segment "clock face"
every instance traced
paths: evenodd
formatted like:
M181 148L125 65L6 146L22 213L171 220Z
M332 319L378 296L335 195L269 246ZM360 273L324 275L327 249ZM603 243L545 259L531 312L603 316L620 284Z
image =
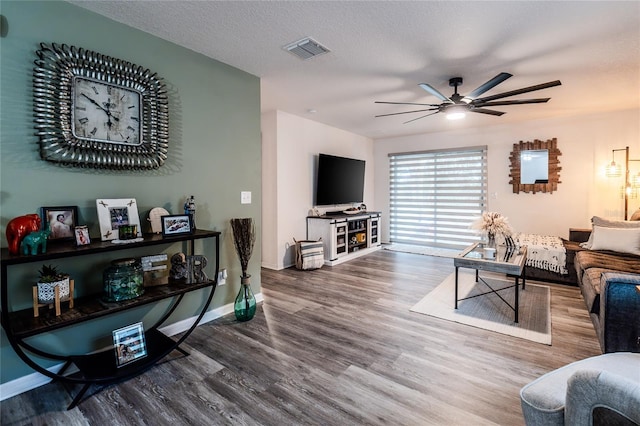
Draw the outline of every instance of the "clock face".
M129 145L141 145L141 94L136 90L102 82L97 80L81 77L74 77L72 85L72 99L73 103L72 120L72 132L77 139Z

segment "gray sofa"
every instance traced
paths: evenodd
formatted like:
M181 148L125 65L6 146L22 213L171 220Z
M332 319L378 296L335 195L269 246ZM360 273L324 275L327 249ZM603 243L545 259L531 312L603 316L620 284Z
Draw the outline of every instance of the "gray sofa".
M597 334L603 353L623 351L630 352L640 352L640 274L640 257L636 256L610 252L585 250L577 253L575 259L575 265L579 286Z

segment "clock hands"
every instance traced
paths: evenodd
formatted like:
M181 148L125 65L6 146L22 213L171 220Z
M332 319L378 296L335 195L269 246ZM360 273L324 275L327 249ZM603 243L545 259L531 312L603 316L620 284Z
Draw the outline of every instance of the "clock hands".
M112 115L110 111L110 106L113 105L109 102L106 103L107 108L102 107L98 102L88 96L84 93L81 93L81 95L88 99L88 100L100 109L106 113L108 118L107 125L110 130L113 123L111 122L111 118L113 118L117 123L119 120L119 118Z

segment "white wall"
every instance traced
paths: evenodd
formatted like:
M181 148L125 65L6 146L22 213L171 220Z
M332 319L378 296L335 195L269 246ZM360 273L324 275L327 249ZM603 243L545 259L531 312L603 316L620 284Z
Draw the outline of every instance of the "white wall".
M268 212L267 218L263 216L262 229L262 266L272 269L278 269L277 252L276 248L277 240L277 219L278 215L277 194L277 113L275 111L262 114L261 123L262 155L262 213Z
M293 238L300 239L306 238L306 217L313 206L317 155L321 153L366 160L364 200L370 210L376 209L374 195L374 176L373 143L371 139L280 111L262 114L263 161L263 228L262 265L267 268L282 269L294 264Z
M590 227L590 218L595 215L622 220L624 205L619 191L624 179L605 178L604 168L612 158L611 150L630 146L630 158L640 159L640 110L625 111L570 118L558 118L479 128L377 140L374 142L375 178L375 197L378 210L382 211L385 218L389 218L388 154L435 149L484 145L488 145L488 169L489 211L498 211L507 217L515 231L560 236L568 239L569 227ZM513 193L509 180L510 163L509 154L519 141L547 140L558 138L558 147L562 154L559 158L561 168L559 189L551 194L539 193ZM382 241L389 242L389 220L383 220ZM640 207L640 200L636 199L629 202L629 214ZM630 169L640 173L640 162L632 162ZM624 162L624 151L616 154L616 162ZM437 115L427 119L443 119Z

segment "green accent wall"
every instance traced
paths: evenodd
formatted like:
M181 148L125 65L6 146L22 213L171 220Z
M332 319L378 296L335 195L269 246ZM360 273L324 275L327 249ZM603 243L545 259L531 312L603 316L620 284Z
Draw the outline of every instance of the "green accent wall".
M161 206L175 214L181 214L186 196L194 195L196 202L196 223L199 228L221 231L221 267L228 269L227 284L217 289L211 309L233 302L240 284L240 268L233 246L229 220L235 217L255 218L258 237L249 267L254 293L260 293L261 200L260 78L65 2L1 1L0 12L8 21L8 34L0 42L0 213L1 245L6 248L5 226L12 218L29 213L38 213L41 206L79 206L79 224L88 224L92 239L97 239L99 231L95 200L132 197L137 199L141 223L145 226L150 208ZM41 42L73 45L131 62L156 72L168 85L170 100L170 131L169 158L163 167L153 171L111 171L63 167L40 160L33 122L32 71L35 52ZM142 320L149 325L166 309L167 303L159 303L36 338L31 343L61 353L82 353L111 345L111 330ZM170 255L187 249L181 243L137 252L122 251L110 256L93 256L53 262L76 279L76 297L101 291L102 272L113 258L165 252ZM37 276L38 263L29 267L11 268L8 283L11 310L28 308L31 303L31 287ZM0 382L4 383L34 372L19 359L10 346L3 329L0 344ZM194 316L202 305L204 292L197 291L188 295L170 321L177 321ZM196 243L196 251L211 260L206 273L213 275L214 246L212 239ZM240 191L252 191L252 204L240 204ZM48 367L57 363L42 360L41 365Z

